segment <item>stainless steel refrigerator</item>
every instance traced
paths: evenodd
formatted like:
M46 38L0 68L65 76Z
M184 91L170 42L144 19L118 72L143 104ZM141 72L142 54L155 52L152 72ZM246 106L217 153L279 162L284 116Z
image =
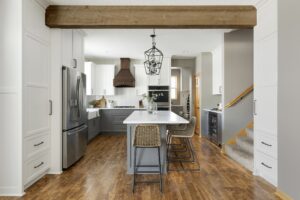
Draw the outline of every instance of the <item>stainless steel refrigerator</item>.
M70 68L63 66L62 69L62 90L63 120L62 125L63 129L62 136L62 150L63 168L65 169L69 167L77 161L84 155L86 148L87 144L88 130L87 123L86 100L86 78L85 74L79 72L75 69Z

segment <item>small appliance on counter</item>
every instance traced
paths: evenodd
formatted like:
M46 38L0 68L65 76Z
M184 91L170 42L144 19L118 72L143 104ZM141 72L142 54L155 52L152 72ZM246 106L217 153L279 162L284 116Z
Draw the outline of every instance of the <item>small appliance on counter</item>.
M63 66L62 69L62 89L63 93L62 98L63 111L62 122L62 149L63 169L67 169L77 161L84 155L87 146L88 130L87 122L86 99L86 78L85 74L79 72L75 69L70 68Z

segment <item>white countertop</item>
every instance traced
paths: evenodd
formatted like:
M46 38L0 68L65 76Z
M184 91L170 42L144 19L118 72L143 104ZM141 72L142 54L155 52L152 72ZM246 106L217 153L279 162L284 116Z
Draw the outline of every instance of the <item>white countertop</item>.
M112 109L116 110L123 109L140 110L144 110L147 108L137 108L139 107L131 108L119 108L113 107L111 108L87 108L86 110L88 114L88 120L93 119L99 117L100 117L100 116L99 110L107 110Z
M222 114L222 110L218 110L206 109L202 109L205 111L209 112L213 112Z
M125 109L138 110L144 110L147 108L141 108L137 107L131 108L133 107L125 107L127 108L121 107L123 108L117 107L113 107L109 108L105 107L106 108L99 108L100 110L111 109Z
M157 113L153 114L148 113L148 111L134 111L130 116L125 119L123 123L126 124L187 124L190 122L189 121L170 111L157 111Z
M125 108L116 107L112 107L110 108L107 107L103 108L87 108L87 112L92 112L100 110L115 109L125 109L140 110L144 110L147 108L141 108L137 107L131 108L133 107L127 108L129 107Z

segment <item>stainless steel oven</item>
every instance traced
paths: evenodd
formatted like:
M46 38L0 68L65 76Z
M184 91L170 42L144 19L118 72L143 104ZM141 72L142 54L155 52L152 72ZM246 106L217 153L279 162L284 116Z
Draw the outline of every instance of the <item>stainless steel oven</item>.
M155 95L156 97L157 98L153 101L157 103L157 109L160 110L170 110L170 93L169 86L148 86L148 95L151 97Z

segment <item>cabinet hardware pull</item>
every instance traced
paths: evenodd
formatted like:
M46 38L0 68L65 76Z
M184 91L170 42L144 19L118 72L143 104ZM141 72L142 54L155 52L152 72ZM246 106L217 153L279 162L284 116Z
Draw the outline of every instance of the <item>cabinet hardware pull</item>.
M36 168L34 169L38 168L44 164L44 162L41 162L41 163L33 167Z
M53 108L53 105L52 100L49 100L49 107L50 105L49 113L50 117L53 113L53 110L52 112Z
M73 66L74 64L73 68L77 68L77 59L73 59Z
M34 144L34 148L35 147L39 146L45 143L42 141L40 143Z
M264 145L271 147L273 145L263 142L264 141L260 142Z
M267 165L263 162L261 162L262 165L270 169L271 169L273 168Z

